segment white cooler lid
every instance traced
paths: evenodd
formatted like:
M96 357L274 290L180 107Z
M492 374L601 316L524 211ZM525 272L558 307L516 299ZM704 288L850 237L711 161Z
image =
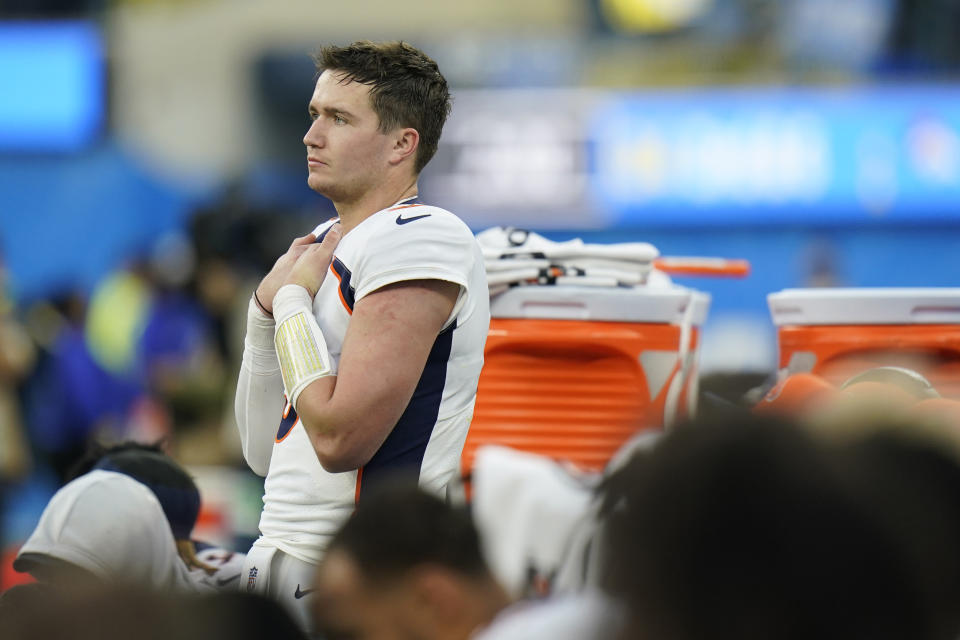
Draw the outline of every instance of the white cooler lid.
M960 288L814 288L810 289L788 289L768 295L768 303L774 324L778 326L791 325L855 325L960 324Z
M495 318L526 318L681 324L688 307L692 304L690 320L693 325L702 325L706 318L710 301L709 294L681 287L654 288L640 286L632 287L546 286L530 285L513 287L491 298L491 315Z

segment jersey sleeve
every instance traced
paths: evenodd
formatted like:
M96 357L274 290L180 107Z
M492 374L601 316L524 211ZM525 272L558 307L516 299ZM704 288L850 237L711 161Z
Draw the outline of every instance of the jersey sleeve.
M397 282L422 279L434 279L452 282L461 286L461 295L468 289L469 277L476 254L472 246L476 241L468 227L450 213L431 207L410 207L390 216L383 222L381 232L372 238L371 246L366 249L355 287L355 299L359 299L384 286Z

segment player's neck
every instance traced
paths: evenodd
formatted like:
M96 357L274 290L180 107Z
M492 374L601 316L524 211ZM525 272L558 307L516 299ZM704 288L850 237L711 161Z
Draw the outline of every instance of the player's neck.
M386 185L382 188L368 192L353 202L335 202L334 204L339 216L342 231L344 235L372 215L397 203L417 196L418 192L416 177L409 182L393 185Z

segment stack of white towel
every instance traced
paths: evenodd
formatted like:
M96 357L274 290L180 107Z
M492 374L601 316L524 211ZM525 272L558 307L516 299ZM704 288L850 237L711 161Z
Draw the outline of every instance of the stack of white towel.
M512 227L494 227L481 232L476 236L483 252L491 295L495 295L512 286L533 284L596 286L606 287L671 284L669 277L653 268L653 262L659 255L657 248L646 242L610 244L591 244L575 239L564 242L553 242L534 232Z

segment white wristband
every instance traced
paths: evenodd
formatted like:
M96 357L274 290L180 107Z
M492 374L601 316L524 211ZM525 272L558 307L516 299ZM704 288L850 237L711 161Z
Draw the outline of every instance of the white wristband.
M274 341L287 397L296 411L298 397L308 384L319 378L333 375L329 353L322 333L313 314L312 300L306 289L298 285L284 285L277 293L273 301L273 310L276 326Z

